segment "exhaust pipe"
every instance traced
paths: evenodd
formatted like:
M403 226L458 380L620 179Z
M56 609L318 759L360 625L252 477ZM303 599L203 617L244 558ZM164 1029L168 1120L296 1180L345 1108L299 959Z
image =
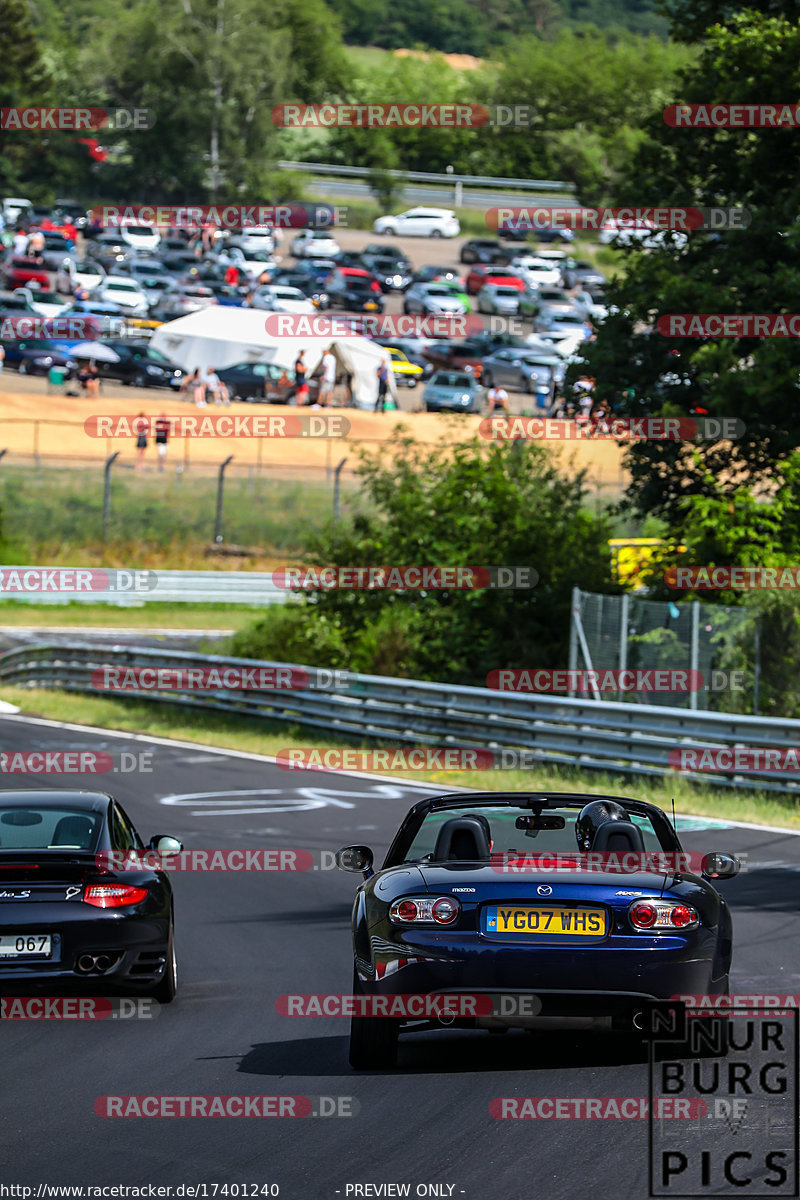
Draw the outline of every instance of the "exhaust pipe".
M114 965L116 960L110 955L106 954L101 954L96 957L95 964L97 969L100 973L104 973L110 969Z
M643 1031L643 1013L640 1011L638 1011L633 1014L632 1021L634 1028L638 1031Z
M96 963L96 959L94 955L84 954L77 959L77 969L82 973L90 973L95 967Z

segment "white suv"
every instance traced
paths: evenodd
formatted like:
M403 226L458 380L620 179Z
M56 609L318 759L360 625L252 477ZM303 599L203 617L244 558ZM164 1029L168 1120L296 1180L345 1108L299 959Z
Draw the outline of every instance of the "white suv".
M123 242L139 251L155 251L159 246L161 239L159 232L151 225L140 223L126 223L119 225L119 238Z
M453 211L436 208L417 207L395 216L382 216L374 222L373 229L375 233L390 236L456 237L460 232L460 224Z

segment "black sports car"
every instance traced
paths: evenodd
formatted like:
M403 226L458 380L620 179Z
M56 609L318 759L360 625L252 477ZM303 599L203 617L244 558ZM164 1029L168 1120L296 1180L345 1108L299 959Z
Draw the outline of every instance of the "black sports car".
M377 874L368 847L357 846L338 851L340 869L364 872L353 909L354 993L359 1006L352 1009L350 1063L356 1068L395 1065L398 1033L446 1025L501 1030L516 1026L534 1031L561 1027L617 1029L637 1036L646 1002L681 995L727 994L732 950L732 923L727 903L709 881L734 876L740 865L730 856L710 853L695 865L685 854L667 816L653 804L620 798L579 794L522 794L480 793L426 798L409 810ZM440 1016L424 1007L425 1020L396 1019L386 1012L388 1000L448 995L474 1004Z
M175 997L177 984L172 890L168 875L159 869L114 870L115 853L146 849L121 805L105 793L48 790L44 791L0 791L0 992L78 983L96 989L101 984L168 1003ZM176 839L162 835L150 839L150 848L163 854L183 847Z

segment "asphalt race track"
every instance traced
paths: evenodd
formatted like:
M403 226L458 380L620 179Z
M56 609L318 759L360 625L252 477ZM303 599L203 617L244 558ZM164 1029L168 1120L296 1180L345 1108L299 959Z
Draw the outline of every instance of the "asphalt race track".
M429 1194L474 1200L570 1200L585 1196L640 1200L648 1195L648 1122L643 1120L575 1121L498 1121L489 1114L492 1098L508 1096L647 1096L647 1064L626 1042L604 1035L436 1032L401 1041L399 1067L391 1072L352 1072L347 1061L347 1018L287 1018L276 1013L275 1000L282 993L348 993L351 987L350 908L358 877L320 869L290 873L187 873L174 876L180 985L178 1000L148 1021L3 1021L0 1175L8 1185L278 1184L280 1200L348 1200L347 1184L384 1184L447 1185ZM53 786L109 790L122 801L146 841L155 833L174 833L190 848L305 848L315 856L355 841L372 845L379 863L404 810L434 787L316 772L287 771L249 756L98 733L11 717L0 719L3 749L104 749L111 753L152 751L152 772L50 779ZM698 818L695 829L681 834L685 848L748 853L747 868L725 887L735 920L733 993L800 993L800 837L745 828L708 829ZM107 1119L94 1114L95 1099L107 1095L287 1095L355 1097L356 1116L293 1119ZM42 778L6 777L4 786L43 784Z

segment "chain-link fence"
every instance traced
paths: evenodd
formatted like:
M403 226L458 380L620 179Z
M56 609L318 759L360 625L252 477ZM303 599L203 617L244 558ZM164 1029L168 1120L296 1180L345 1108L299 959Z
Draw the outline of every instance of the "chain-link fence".
M569 666L572 670L595 672L596 676L578 676L579 687L570 689L571 696L586 693L610 700L720 711L742 711L741 696L751 697L746 709L758 715L761 659L758 621L749 609L732 606L647 600L633 594L614 596L583 592L576 588L573 594ZM740 671L726 668L733 659L731 648L745 640L753 644L748 666Z

